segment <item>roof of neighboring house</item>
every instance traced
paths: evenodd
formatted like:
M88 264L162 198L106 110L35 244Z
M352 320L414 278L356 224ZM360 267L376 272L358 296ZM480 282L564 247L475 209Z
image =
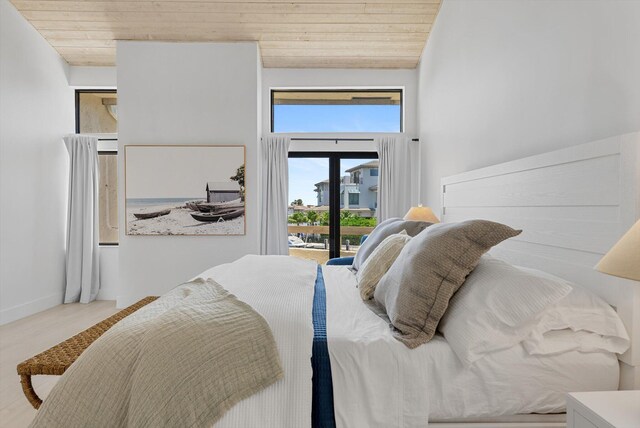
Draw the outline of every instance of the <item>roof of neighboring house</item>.
M376 184L369 187L370 192L371 191L377 192L378 190L378 185Z
M207 182L206 187L208 191L240 191L240 187L238 182L232 181L227 182Z
M353 172L359 169L368 168L378 168L379 166L379 160L376 159L356 166L346 170L346 172Z
M328 178L327 180L324 180L314 184L314 186L317 186L324 183L329 183L329 182Z

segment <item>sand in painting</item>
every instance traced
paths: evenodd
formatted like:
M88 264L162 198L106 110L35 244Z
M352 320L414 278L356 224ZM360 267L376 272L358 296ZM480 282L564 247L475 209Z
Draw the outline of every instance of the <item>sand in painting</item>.
M161 205L148 206L142 207L133 205L127 207L127 233L130 235L240 235L244 234L244 215L237 218L225 221L215 222L202 222L194 219L190 214L195 212L183 205L165 204ZM160 211L167 208L171 208L171 212L167 215L157 217L148 219L137 219L132 213Z

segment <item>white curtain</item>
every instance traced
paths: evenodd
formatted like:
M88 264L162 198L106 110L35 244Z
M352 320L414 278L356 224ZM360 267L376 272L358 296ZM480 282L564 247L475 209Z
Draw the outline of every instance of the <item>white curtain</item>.
M97 199L98 179L97 138L79 135L74 135L63 138L69 154L70 162L68 214L67 229L66 277L65 303L77 302L88 303L96 299L99 289L99 245Z
M419 187L419 143L403 136L387 136L376 139L378 153L380 165L379 170L378 199L377 217L379 222L395 217L403 217L410 208L418 203Z
M288 223L287 217L288 195L288 154L290 139L286 137L267 136L263 140L261 146L261 221L260 250L262 255L288 255Z

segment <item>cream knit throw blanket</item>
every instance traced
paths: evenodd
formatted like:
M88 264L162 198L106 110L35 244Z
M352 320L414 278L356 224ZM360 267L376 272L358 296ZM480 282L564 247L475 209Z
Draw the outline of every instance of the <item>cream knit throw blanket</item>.
M240 301L212 279L197 279L180 286L115 325L87 349L60 379L44 402L31 426L52 428L61 427L209 427L236 403L269 386L284 376L273 335L266 321L247 304Z

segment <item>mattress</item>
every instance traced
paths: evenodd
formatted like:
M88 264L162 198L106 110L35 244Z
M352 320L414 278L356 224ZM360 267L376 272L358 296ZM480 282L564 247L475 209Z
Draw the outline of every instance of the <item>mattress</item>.
M326 317L327 339L333 383L335 421L337 427L426 426L427 420L443 420L493 417L534 413L559 413L565 411L565 394L570 391L614 390L618 387L619 371L617 356L611 353L590 353L570 352L549 356L529 356L521 345L487 355L469 368L465 368L442 336L437 336L430 342L413 350L407 348L392 337L388 324L368 308L360 299L354 275L344 266L323 266L326 295Z

